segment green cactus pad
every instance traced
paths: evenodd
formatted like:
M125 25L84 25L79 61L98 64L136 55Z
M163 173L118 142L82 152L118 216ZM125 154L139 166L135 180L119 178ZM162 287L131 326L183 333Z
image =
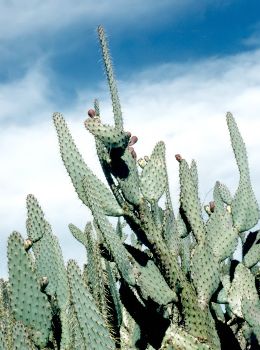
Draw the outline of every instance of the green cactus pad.
M180 246L179 250L181 261L181 268L185 275L187 276L190 272L190 263L191 265L190 256L191 248L192 244L190 235L180 239Z
M120 337L122 349L127 349L131 350L136 349L136 345L135 347L136 342L140 337L140 329L138 325L125 308L123 305L122 308L123 322L120 328Z
M126 225L126 223L124 222L122 223L120 219L121 218L118 218L116 228L116 232L120 238L123 243L127 238L128 237L126 233L123 230L123 229Z
M180 220L178 220L178 216L174 221L174 217L172 215L168 215L168 219L164 221L163 229L163 233L162 235L164 238L167 246L173 255L178 256L180 252L180 235L181 237L180 231L182 227L180 223Z
M122 210L117 203L114 197L110 191L94 174L88 167L85 163L74 142L66 124L64 119L61 114L55 113L53 117L59 140L60 150L63 161L69 175L71 179L75 189L79 197L85 205L89 206L88 199L88 193L86 187L84 186L83 179L84 177L88 177L91 182L91 186L95 187L95 197L99 202L102 207L107 215L117 216L122 215L123 211Z
M243 263L244 263L246 267L250 268L257 264L259 261L260 263L260 229L253 244L243 258Z
M100 115L100 111L99 100L97 99L94 100L94 106L95 114L98 118Z
M37 345L41 348L47 345L51 326L51 310L46 296L40 291L40 287L32 265L32 262L25 250L23 246L23 240L20 234L15 232L10 235L8 242L8 261L9 277L11 292L11 305L14 316L17 321L22 321L24 325L29 327L32 333L31 335L36 345Z
M84 341L82 341L83 337L83 335L76 312L71 300L67 310L68 317L67 318L68 322L69 338L69 346L68 350L72 349L81 350L86 350L88 349Z
M105 261L106 270L107 274L108 287L112 298L115 311L116 315L116 320L117 324L116 326L120 328L122 321L123 316L122 315L122 306L121 304L119 292L116 284L116 280L115 275L112 268L110 263L107 261Z
M99 204L95 201L95 197L92 188L90 188L90 198L89 196L90 204L90 208L91 210L97 225L106 243L107 247L112 255L122 276L130 285L134 285L134 277L132 273L132 267L129 260L128 253L126 249L123 245L120 239L115 230L111 224L105 216L102 210L98 205Z
M181 159L179 163L180 188L180 198L181 206L187 218L192 229L192 231L197 241L204 241L205 237L205 230L204 223L202 217L201 206L198 195L197 186L194 182L194 178L188 165L185 159Z
M232 204L233 198L228 188L225 184L223 184L218 181L217 184L218 190L222 200L225 204L230 205Z
M189 232L185 223L183 219L180 214L179 212L178 215L176 219L176 227L175 229L177 234L178 232L178 237L183 238L187 237L189 234Z
M169 327L163 340L162 346L161 346L160 350L170 350L174 349L187 350L213 350L213 348L208 344L203 344L206 340L196 338L191 335L183 329L182 328L175 325L176 324L171 324L171 326Z
M101 165L105 175L106 177L109 173L110 175L111 156L110 158L111 152L111 150L108 150L102 142L96 137L95 136L95 141L97 154Z
M138 173L135 160L133 158L128 149L126 149L122 157L121 158L123 166L125 169L125 174L123 175L119 174L118 177L116 173L115 174L116 178L119 184L119 186L122 191L123 195L127 201L136 206L140 205L141 200L140 187L140 182Z
M101 124L99 120L91 119L93 118L88 118L85 122L85 126L89 132L90 132L96 137L105 145L108 150L110 150L113 148L120 148L124 149L127 147L129 140L129 135L125 132L118 129L109 125L105 125Z
M184 322L184 327L186 332L195 337L203 339L207 341L212 344L213 348L219 349L219 340L217 332L215 328L215 323L213 318L208 308L206 308L204 304L199 303L198 298L195 291L193 286L187 283L184 287L181 293L181 300L183 308Z
M239 185L231 205L231 209L235 227L236 227L239 232L243 232L255 226L260 218L259 207L252 189L249 172L248 162L246 150L244 142L239 131L236 123L231 113L227 113L227 122L230 134L231 141L237 164L239 169L240 177L239 181Z
M58 240L52 233L51 227L47 221L44 218L43 212L36 198L31 196L30 201L30 206L28 206L28 220L31 220L32 214L34 212L34 219L31 223L31 231L36 232L38 227L40 227L42 232L42 238L37 241L33 244L33 250L35 257L36 272L39 278L47 277L48 281L48 285L45 289L46 293L47 293L58 298L58 303L61 309L63 309L67 303L69 293L68 284L62 253Z
M197 191L197 194L199 189L198 186L199 182L198 177L198 173L196 161L193 159L191 163L190 169L190 173L192 178L196 193Z
M4 332L1 328L0 326L0 350L9 350L7 346L8 346L5 335L4 336Z
M220 193L219 186L217 182L214 188L214 204L215 202L214 212L210 216L206 224L207 240L209 244L214 255L221 261L230 256L235 250L238 243L238 237L237 230L233 226L233 222L232 217L230 213L226 208L223 202Z
M156 203L160 198L166 189L167 181L167 176L165 164L165 146L163 142L158 142L155 147L149 160L143 170L140 178L141 190L143 194L145 199L146 199L151 203Z
M231 311L237 316L243 318L242 305L242 301L244 298L256 303L259 299L255 286L255 277L251 274L250 270L241 263L239 263L235 271L234 278L230 287L227 294L227 297Z
M211 308L214 312L216 316L216 320L217 319L222 322L225 323L225 316L222 308L220 304L219 303L211 302Z
M221 304L228 304L228 292L230 288L231 285L229 273L229 269L226 274L222 271L222 272L220 277L223 288L220 290L217 296L217 302Z
M67 315L66 310L69 298L69 289L66 271L60 246L57 238L52 234L50 225L47 222L46 226L46 230L41 240L34 244L33 251L35 251L35 244L37 247L37 253L35 262L36 272L40 281L47 278L47 285L44 289L45 293L52 296L53 300L57 301L58 311L62 324L62 336L61 343L65 350L67 349L69 342L69 335L67 327ZM52 312L56 314L56 311Z
M218 260L212 252L211 247L207 244L197 244L192 252L191 261L191 276L195 287L197 291L198 298L199 304L203 307L207 307L209 303L210 298L217 288L219 284L220 279L219 274L219 267Z
M46 223L44 218L44 214L41 208L38 203L37 199L31 194L29 195L28 195L26 200L27 208L27 233L28 237L32 242L36 242L40 239L41 239L44 233L46 228L45 227Z
M107 310L108 312L106 297L105 293L106 277L104 270L103 270L101 253L99 248L99 244L98 240L94 236L94 232L90 222L86 224L84 234L87 238L87 254L88 266L87 264L88 270L88 283L91 290L94 298L99 309L102 314L104 319L108 318L107 317Z
M67 267L68 273L69 282L73 304L74 305L76 314L85 344L89 348L95 350L114 350L115 346L114 342L111 338L109 332L92 296L89 292L85 287L82 279L80 270L75 261L70 260Z
M123 122L120 102L118 94L117 86L116 85L116 81L114 77L113 69L108 47L106 37L104 30L102 26L98 26L98 33L103 59L104 64L111 96L115 125L117 129L122 130L123 130Z
M75 238L82 244L87 248L88 244L88 242L86 234L81 230L79 228L72 224L69 224L68 226L70 230L70 231Z
M29 337L29 334L22 322L15 322L14 327L13 325L12 335L13 345L12 350L35 350L35 346L32 343Z
M154 301L160 305L166 305L174 301L177 302L178 298L175 292L171 290L165 281L159 270L154 263L149 259L145 267L140 266L136 272L136 285L140 288L140 292L143 298L146 299L150 298Z
M1 348L1 343L5 350L9 350L11 346L12 340L11 341L12 336L13 320L11 313L10 296L10 287L8 282L3 280L4 279L0 279L0 350ZM1 342L2 339L2 344Z
M259 345L260 343L260 329L259 325L260 315L260 300L253 300L253 301L247 298L243 298L242 301L242 313L244 317L244 318L252 328L254 333L257 338Z

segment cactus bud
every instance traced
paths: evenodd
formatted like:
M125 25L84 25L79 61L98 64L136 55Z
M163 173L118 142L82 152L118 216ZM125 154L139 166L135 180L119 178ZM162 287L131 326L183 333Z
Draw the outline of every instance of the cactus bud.
M226 209L231 215L231 206L229 205L227 205Z
M141 159L138 159L138 163L141 168L143 169L147 163L146 162L143 158L139 158Z
M46 288L49 282L48 278L47 276L43 276L42 278L41 276L40 283L40 287L41 291L44 291Z
M205 205L204 208L205 212L210 216L212 213L210 209L210 206L209 205Z
M216 202L213 201L209 202L209 206L211 213L213 213L215 208L215 203Z
M28 239L24 240L24 249L27 251L31 248L33 243L32 240Z

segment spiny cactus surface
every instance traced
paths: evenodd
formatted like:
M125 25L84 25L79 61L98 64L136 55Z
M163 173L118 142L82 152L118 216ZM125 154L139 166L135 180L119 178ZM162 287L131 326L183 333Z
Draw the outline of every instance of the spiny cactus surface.
M22 349L89 350L153 350L225 350L229 349L252 350L260 348L260 231L251 231L259 220L259 208L251 186L246 148L236 122L231 114L227 113L227 124L240 178L238 188L233 196L226 185L217 181L214 187L213 198L204 208L199 198L199 187L197 166L194 160L190 164L178 154L180 189L180 205L177 213L173 213L165 157L165 144L161 141L156 144L151 155L138 159L133 146L139 138L124 129L121 107L105 34L103 28L99 27L98 32L114 112L114 125L103 125L98 100L94 100L94 107L89 110L85 127L93 135L98 157L106 179L106 184L96 177L79 152L63 116L56 112L53 117L63 162L79 198L93 213L93 222L87 222L83 230L69 223L71 234L86 248L86 260L82 269L72 260L65 266L57 237L53 233L36 198L32 195L27 196L27 237L13 231L8 240L8 259L9 281L0 280L0 350ZM242 261L235 260L234 254L239 242L242 246ZM112 216L118 220L115 228L108 218Z

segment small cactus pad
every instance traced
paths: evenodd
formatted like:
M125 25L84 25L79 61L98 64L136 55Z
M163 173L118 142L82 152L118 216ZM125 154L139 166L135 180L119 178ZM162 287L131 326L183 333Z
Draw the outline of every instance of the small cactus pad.
M67 267L70 287L73 303L75 311L83 337L84 342L86 347L95 350L114 350L115 348L114 342L111 338L104 321L97 307L93 298L84 285L82 279L80 270L75 261L70 260Z
M40 290L40 286L37 280L31 260L23 247L23 240L20 234L15 232L9 237L8 244L8 259L9 277L11 292L11 306L14 314L14 318L18 321L22 321L24 325L29 327L33 331L31 336L33 337L34 341L38 346L43 347L47 344L51 326L51 310L46 296Z

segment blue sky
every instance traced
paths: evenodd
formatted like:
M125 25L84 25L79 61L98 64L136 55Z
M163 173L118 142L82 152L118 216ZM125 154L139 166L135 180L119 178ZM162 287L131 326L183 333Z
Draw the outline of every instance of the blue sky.
M211 56L220 57L254 49L259 45L258 35L260 31L260 6L259 1L255 0L200 1L199 5L190 0L180 1L170 1L164 0L159 6L156 1L150 1L149 6L136 1L123 1L123 7L119 1L112 1L115 5L107 6L105 1L100 2L100 7L94 10L95 2L87 1L85 6L83 1L45 1L45 5L38 1L15 1L10 5L2 5L1 16L7 26L1 35L0 81L8 83L23 76L36 62L43 64L51 83L52 90L49 97L57 106L62 106L66 103L71 104L77 96L78 89L82 88L95 87L104 79L95 29L98 24L103 24L110 38L110 45L114 60L118 79L126 79L147 68L171 62L191 62ZM82 10L76 11L77 4Z
M3 172L0 176L0 218L0 255L3 259L0 263L0 275L6 274L6 239L12 230L17 230L26 236L25 223L25 199L28 192L36 195L61 242L65 258L78 258L82 263L85 251L70 237L67 226L71 221L83 228L89 213L77 198L60 160L56 137L51 118L52 112L59 111L63 113L88 164L102 177L96 158L93 141L84 128L83 122L94 98L100 98L102 112L107 123L112 121L111 109L96 32L97 25L102 24L106 29L117 77L126 126L140 138L136 147L140 157L151 152L156 141L165 140L168 153L168 163L175 206L178 207L178 176L173 154L182 152L188 160L195 158L199 165L201 200L212 200L207 194L217 179L225 182L234 191L238 177L232 154L225 122L225 114L229 109L233 112L246 142L248 150L252 180L258 200L260 200L259 168L260 84L260 4L258 0L200 0L181 0L142 1L134 0L119 1L67 0L19 0L0 3L0 20L1 24L0 43L0 154Z

